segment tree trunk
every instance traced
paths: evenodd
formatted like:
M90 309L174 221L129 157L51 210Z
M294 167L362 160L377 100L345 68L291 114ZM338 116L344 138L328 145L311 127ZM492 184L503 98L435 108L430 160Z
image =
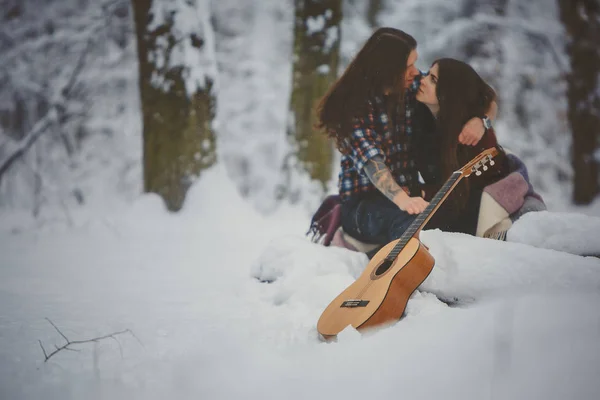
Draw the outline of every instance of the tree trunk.
M331 178L333 146L325 135L314 128L317 121L316 108L318 102L337 77L341 33L340 26L342 15L342 0L295 0L294 60L293 67L293 89L290 105L290 120L288 124L288 134L293 144L297 162L297 168L308 173L311 179L321 182L324 189Z
M367 20L371 28L375 28L379 26L378 24L377 17L382 7L382 0L369 0L367 11Z
M140 93L143 118L143 141L144 191L157 193L164 199L168 210L175 211L181 209L188 189L201 172L216 162L215 139L212 124L215 112L215 98L213 92L213 85L215 73L212 36L209 31L208 0L178 3L161 0L132 0L134 11L138 48Z
M559 0L560 16L570 37L567 49L571 62L571 71L568 78L568 117L572 131L572 162L574 170L573 202L577 204L589 204L597 194L599 190L598 175L598 154L600 150L600 87L599 83L600 63L600 0Z

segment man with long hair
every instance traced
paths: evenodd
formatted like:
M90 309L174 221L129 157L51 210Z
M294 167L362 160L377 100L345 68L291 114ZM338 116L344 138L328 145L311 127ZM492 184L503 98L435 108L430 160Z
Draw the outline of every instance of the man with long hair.
M341 202L341 224L345 232L364 243L385 244L400 237L418 213L422 212L428 203L422 198L413 148L414 136L413 120L416 106L416 95L423 75L415 66L418 57L416 39L403 31L392 28L380 28L369 38L339 79L335 82L321 101L318 108L319 127L334 140L338 149L342 154L339 181L339 191ZM474 117L465 123L458 140L465 145L475 145L483 135L490 118L495 118L496 104L492 102L486 116Z

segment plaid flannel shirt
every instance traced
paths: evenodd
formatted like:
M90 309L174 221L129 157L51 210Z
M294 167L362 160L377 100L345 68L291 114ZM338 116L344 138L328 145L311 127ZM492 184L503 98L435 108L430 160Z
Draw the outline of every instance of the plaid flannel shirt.
M427 74L422 72L406 91L404 103L404 120L400 123L395 124L394 133L389 130L389 118L384 98L378 97L368 100L367 115L361 118L355 118L352 135L348 142L351 152L342 156L338 184L339 192L343 202L354 195L371 192L379 190L371 182L363 169L368 160L378 155L384 159L386 165L391 171L394 178L399 185L413 190L418 184L418 173L412 148L412 142L413 128L412 124L416 103L416 94L420 84L420 79Z

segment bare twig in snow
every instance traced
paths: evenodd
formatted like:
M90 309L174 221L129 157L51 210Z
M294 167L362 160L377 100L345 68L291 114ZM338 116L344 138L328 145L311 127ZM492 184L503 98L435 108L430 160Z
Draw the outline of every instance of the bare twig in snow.
M112 337L112 338L118 345L121 357L122 359L123 357L123 353L121 344L116 337Z
M68 338L61 332L58 328L49 318L45 318L55 329L65 340L65 341L69 342Z
M129 332L143 348L144 347L145 347L139 338L131 331Z
M45 360L49 359L48 358L48 356L42 343L41 340L38 340L39 343L42 350L44 354Z
M70 346L88 343L96 343L102 340L107 339L113 339L118 343L121 355L123 357L122 347L116 336L127 333L131 334L139 343L139 339L128 329L89 339L85 340L77 340L73 341L69 340L63 332L48 318L45 318L65 340L67 343L62 346L55 345L55 350L48 354L41 341L39 339L38 341L43 352L44 356L44 362L46 362L53 356L59 352L63 350L74 351L78 352L79 350L71 348Z

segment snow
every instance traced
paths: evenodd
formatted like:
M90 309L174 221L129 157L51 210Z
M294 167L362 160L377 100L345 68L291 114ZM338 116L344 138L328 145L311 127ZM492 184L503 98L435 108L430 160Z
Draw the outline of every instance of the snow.
M340 31L338 27L330 27L326 32L326 38L324 47L324 51L330 51L337 42L338 44L340 33L339 35L339 31Z
M177 67L183 68L187 94L190 98L200 89L205 89L205 85L210 81L214 81L217 75L215 60L215 53L214 36L210 27L210 15L209 0L201 0L193 2L182 0L169 0L162 2L153 2L149 13L153 16L147 30L151 32L163 25L173 24L172 34L175 45L169 44L169 39L164 35L157 37L156 50L150 54L150 60L162 74L155 71L152 77L152 85L167 92L173 83L164 76L164 72ZM200 49L194 46L192 36L202 41ZM168 53L168 60L164 55ZM172 46L171 51L166 51Z
M554 249L575 254L594 255L598 256L600 249L600 240L597 236L600 232L600 218L575 212L551 212L546 211L526 214L514 224L508 233L508 240L519 242L542 248ZM573 230L573 225L578 228ZM535 230L530 228L535 226Z
M330 69L329 65L325 64L323 64L317 67L317 72L322 75L328 75L330 71Z
M309 36L319 32L323 31L324 28L326 24L326 19L327 19L325 15L320 15L316 16L307 18L306 22L307 28L307 35Z
M368 262L366 255L313 244L304 236L315 201L316 186L280 171L290 149L285 136L291 79L293 16L292 1L273 0L250 2L231 0L205 1L177 21L186 31L205 32L206 54L180 51L176 63L193 56L202 70L216 77L218 162L191 187L181 213L169 213L158 195L141 194L141 123L134 35L127 1L80 2L63 0L44 7L30 0L24 10L29 20L6 22L16 40L46 28L36 17L41 14L65 28L52 35L34 36L20 48L10 48L3 53L10 85L0 98L3 110L14 107L13 95L63 87L82 43L98 26L103 27L80 79L88 97L74 97L68 108L86 108L85 121L45 134L0 184L0 399L160 399L305 398L530 399L597 398L600 391L600 259L589 255L600 255L600 198L585 208L568 205L571 168L568 158L570 140L565 122L564 84L558 78L568 63L563 48L565 40L555 10L544 1L508 2L504 34L498 38L501 59L471 59L501 87L500 118L496 125L501 143L523 157L550 211L525 215L511 228L507 243L432 230L420 235L437 262L434 270L409 301L403 321L365 336L348 327L333 344L319 341L315 324L327 304L358 277ZM465 17L466 1L405 0L400 7L387 0L380 21L413 33L419 42L419 67L425 70L441 49L456 56L467 39L447 33L469 31L469 26L502 25L501 20L480 9ZM345 1L340 68L348 63L372 30L364 19L365 2ZM45 363L39 340L49 353L66 342L45 318L51 319L70 340L85 340L128 329L133 333L73 347L79 352L60 351ZM282 186L295 178L295 190L308 197L294 206L280 200ZM60 139L66 135L80 151L68 156ZM33 67L23 61L38 54L48 68ZM40 108L34 95L26 98L27 110ZM188 7L188 1L173 0L166 5ZM192 71L188 83L205 81ZM335 192L337 164L329 188ZM544 33L547 41L533 40Z
M258 213L239 195L222 166L216 165L193 186L181 213L169 213L157 195L143 195L130 206L110 213L74 217L74 226L62 229L49 225L44 229L11 231L3 219L0 243L0 399L45 399L269 398L389 398L399 393L412 398L594 398L600 390L597 374L600 363L600 259L562 251L597 249L598 219L541 212L518 220L510 243L436 231L422 231L421 238L437 261L434 270L408 303L405 318L394 325L363 336L349 327L339 335L337 343L320 342L315 325L326 305L358 276L368 261L365 255L338 248L328 248L311 243L303 234L308 221L301 207L282 207L269 217ZM78 352L60 351L45 363L38 339L48 351L65 342L45 318L49 318L71 340L85 340L130 328L133 334L74 347ZM553 246L558 242L538 240L550 227L563 232L564 241L582 241L582 246Z

